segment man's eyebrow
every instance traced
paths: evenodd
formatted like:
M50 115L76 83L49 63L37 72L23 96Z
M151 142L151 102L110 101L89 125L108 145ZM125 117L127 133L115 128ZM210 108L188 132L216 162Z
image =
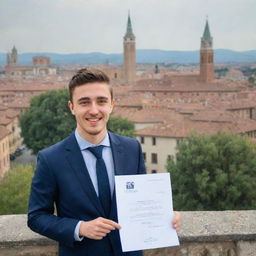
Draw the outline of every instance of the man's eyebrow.
M88 97L81 97L83 98L79 98L78 101L89 100L91 99Z
M89 101L87 100L91 100L91 98L90 97L82 97L78 99L78 102L86 100ZM108 97L102 96L100 96L95 99L99 100L108 100Z
M100 100L104 99L108 100L108 97L102 96L98 97L96 98Z

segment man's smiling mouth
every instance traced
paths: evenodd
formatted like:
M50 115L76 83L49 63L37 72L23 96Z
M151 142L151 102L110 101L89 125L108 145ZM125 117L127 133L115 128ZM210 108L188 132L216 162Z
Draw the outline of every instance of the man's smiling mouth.
M90 124L91 125L97 125L102 119L102 117L98 118L86 118L86 122L87 120Z

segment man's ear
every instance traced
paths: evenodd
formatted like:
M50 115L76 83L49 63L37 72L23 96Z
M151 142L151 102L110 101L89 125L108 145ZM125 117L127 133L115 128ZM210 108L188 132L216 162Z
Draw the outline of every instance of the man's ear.
M112 113L115 103L115 101L113 99L111 102L111 108L110 113Z
M69 108L72 114L74 115L74 108L73 104L69 99L68 104Z

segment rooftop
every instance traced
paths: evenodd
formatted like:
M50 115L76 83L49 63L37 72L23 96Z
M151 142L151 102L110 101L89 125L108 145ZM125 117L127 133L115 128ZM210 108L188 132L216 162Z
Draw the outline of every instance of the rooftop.
M237 119L232 122L222 122L200 121L195 121L187 119L183 119L185 120L177 122L175 121L168 122L165 124L159 124L152 127L148 127L137 131L136 133L137 135L148 136L169 137L172 138L185 138L190 136L193 134L204 135L208 135L215 134L219 132L226 132L236 134L242 134L247 132L256 131L256 121L254 120Z

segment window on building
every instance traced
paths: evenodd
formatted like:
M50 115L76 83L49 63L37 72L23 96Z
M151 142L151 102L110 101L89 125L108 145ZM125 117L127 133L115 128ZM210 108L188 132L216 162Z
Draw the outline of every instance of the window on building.
M152 173L157 173L157 170L152 170L151 173L154 174Z
M172 158L172 156L170 155L167 156L167 161L170 161Z
M146 161L146 153L145 152L141 153L143 154L144 161Z
M158 162L157 158L157 154L156 153L152 153L151 156L151 163L157 163Z
M249 118L252 119L253 119L253 109L251 107L249 110Z
M152 145L156 145L156 137L152 137Z
M141 135L140 140L141 144L144 144L144 137L142 136Z

